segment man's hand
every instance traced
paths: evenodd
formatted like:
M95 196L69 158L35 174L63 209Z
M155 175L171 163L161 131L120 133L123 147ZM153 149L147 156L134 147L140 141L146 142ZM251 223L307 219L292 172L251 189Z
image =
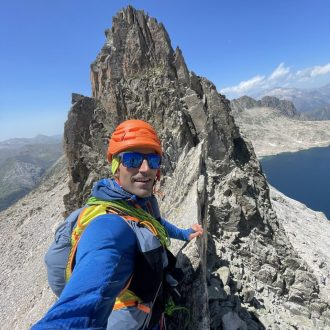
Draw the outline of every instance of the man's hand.
M193 238L202 236L202 235L204 231L201 225L197 224L195 224L190 228L194 230L194 233L191 233L189 236L189 240L190 242Z

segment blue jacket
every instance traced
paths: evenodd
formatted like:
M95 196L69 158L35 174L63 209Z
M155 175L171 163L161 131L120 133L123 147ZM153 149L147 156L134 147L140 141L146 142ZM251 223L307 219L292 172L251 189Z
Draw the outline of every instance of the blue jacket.
M105 329L116 298L127 282L133 272L137 248L137 239L135 234L123 219L117 215L107 214L95 218L89 225L81 236L77 251L75 268L69 281L66 285L58 300L40 321L32 327L33 330L48 329ZM105 200L132 200L146 210L151 206L156 217L160 214L155 197L140 198L125 191L112 179L103 179L96 183L92 191L92 196ZM181 230L164 219L158 218L167 230L171 238L186 240L193 231L192 229Z

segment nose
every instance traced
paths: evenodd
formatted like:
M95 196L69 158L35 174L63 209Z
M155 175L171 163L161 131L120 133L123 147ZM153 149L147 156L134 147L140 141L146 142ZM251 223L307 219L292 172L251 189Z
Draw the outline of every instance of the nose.
M147 160L145 159L144 159L139 169L140 172L148 172L146 171L150 170L150 168Z

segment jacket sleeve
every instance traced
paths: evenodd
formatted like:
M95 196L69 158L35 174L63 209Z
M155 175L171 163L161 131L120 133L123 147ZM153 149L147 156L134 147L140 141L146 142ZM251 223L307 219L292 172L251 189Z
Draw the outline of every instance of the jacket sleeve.
M134 266L135 256L137 249L136 237L133 231L125 220L116 215L103 215L92 221L81 237L78 247L76 257L76 264L70 280L66 285L59 299L39 322L32 327L32 330L59 329L105 329L107 324L107 320L112 310L116 298L122 289L124 288L133 272Z
M189 235L195 231L191 228L187 229L181 229L172 224L163 218L161 218L161 224L164 226L168 233L171 238L187 241L189 240Z

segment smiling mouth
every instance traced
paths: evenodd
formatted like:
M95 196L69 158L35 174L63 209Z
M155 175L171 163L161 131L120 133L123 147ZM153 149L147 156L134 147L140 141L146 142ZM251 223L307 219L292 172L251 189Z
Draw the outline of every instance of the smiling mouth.
M151 179L134 179L134 182L145 183L147 183L151 181Z

